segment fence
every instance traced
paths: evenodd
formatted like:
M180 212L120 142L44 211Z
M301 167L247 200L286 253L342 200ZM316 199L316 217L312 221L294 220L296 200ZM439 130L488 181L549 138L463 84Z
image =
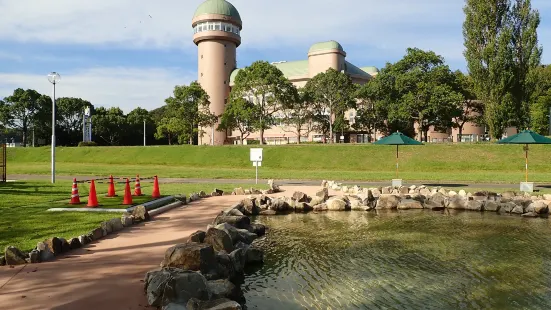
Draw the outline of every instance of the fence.
M7 176L7 157L6 144L0 144L0 182L6 182Z

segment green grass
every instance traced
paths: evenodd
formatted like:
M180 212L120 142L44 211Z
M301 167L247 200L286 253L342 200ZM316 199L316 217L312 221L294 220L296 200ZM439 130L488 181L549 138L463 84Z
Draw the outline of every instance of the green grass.
M22 250L27 251L35 247L37 242L56 236L66 238L72 238L85 233L98 226L100 222L119 216L115 214L107 214L68 212L46 212L47 209L55 207L68 207L71 191L72 181L59 181L54 184L43 181L22 181L18 182L0 183L0 253L9 245L15 246ZM230 191L239 186L262 188L262 186L247 184L160 184L161 195L186 194L203 190L210 192L215 188ZM106 208L122 208L122 196L115 198L103 198L107 190L107 184L96 184L96 188L99 202ZM79 193L84 204L76 207L84 207L87 201L88 193L88 184L79 184ZM142 190L145 195L151 194L153 184L142 181ZM149 195L143 197L134 197L135 202L139 203L151 199ZM122 195L123 186L117 186L118 194Z
M57 148L57 174L68 175L132 176L138 174L145 176L158 175L162 177L229 179L254 179L254 169L249 159L249 147L233 146L214 147L204 146L160 146L156 147L101 147ZM521 145L471 144L427 144L423 146L400 147L400 177L409 181L421 180L438 181L461 181L495 183L516 183L524 179L524 153ZM387 180L395 177L395 148L391 146L361 145L290 145L286 146L264 146L264 162L259 171L259 177L281 179L324 179L370 181ZM50 174L50 148L11 148L8 152L8 174ZM530 182L551 182L551 146L536 145L530 147Z

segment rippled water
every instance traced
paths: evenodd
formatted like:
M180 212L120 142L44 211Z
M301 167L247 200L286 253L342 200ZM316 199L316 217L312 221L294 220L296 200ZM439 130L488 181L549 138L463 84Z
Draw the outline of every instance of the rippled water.
M257 244L265 249L265 263L260 269L248 271L243 287L248 309L551 309L551 228L548 219L527 219L511 216L472 212L454 214L409 211L397 213L332 212L320 214L292 214L284 216L259 217L255 220L270 226L270 233Z

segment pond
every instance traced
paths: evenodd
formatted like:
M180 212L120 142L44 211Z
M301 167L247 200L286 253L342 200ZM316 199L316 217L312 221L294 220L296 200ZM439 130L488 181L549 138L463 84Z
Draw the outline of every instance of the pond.
M296 214L267 217L257 217L256 221L269 226L270 232L257 244L265 250L265 263L261 268L247 272L243 287L247 309L520 309L551 309L551 229L548 219L527 219L514 216L472 212L452 213L446 212L408 211L387 213L339 212Z

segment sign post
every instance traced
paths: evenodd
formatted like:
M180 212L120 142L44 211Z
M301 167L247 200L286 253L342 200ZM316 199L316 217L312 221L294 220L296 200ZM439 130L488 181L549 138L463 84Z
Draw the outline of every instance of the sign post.
M251 148L250 151L250 161L253 162L253 166L256 167L256 176L255 181L256 179L256 184L258 184L258 167L261 166L262 161L263 157L262 152L263 154L263 149L261 148Z

